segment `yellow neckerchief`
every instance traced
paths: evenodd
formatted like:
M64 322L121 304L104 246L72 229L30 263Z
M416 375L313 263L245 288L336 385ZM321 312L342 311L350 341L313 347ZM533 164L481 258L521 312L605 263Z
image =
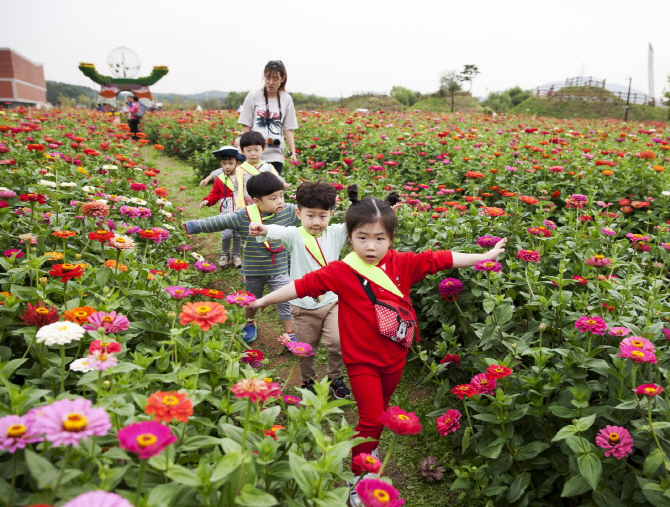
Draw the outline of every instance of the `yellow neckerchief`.
M245 207L250 222L258 222L263 223L262 216L259 207L255 204ZM284 250L284 246L281 246L277 249L273 249L267 240L263 244L267 250L271 252L273 265L276 264L275 258L275 254L280 252ZM273 214L265 218L269 218L275 215L274 214Z
M322 267L327 265L327 262L319 244L315 236L311 235L304 227L301 226L297 229L300 231L305 247L308 252L317 262Z
M236 176L238 192L235 198L235 207L238 209L244 208L246 204L244 197L245 188L244 183L244 172L253 176L260 174L260 170L250 163L246 161L237 167L242 170L236 170ZM274 175L278 176L278 174L272 165L270 171ZM266 162L262 162L259 167L263 167Z
M377 266L369 264L359 257L354 251L341 260L348 265L353 270L360 275L384 289L394 294L404 300L404 295L393 282L385 271Z
M224 172L220 175L218 177L227 188L232 192L234 188L233 182L231 177Z

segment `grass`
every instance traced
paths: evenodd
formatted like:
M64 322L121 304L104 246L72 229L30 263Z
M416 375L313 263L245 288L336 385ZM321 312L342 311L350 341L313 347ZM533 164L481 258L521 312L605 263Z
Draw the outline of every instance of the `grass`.
M448 94L443 97L431 97L420 101L414 104L410 109L417 110L428 112L446 113L451 112L451 98ZM469 113L481 112L485 109L474 97L467 95L456 95L454 98L454 112Z
M395 486L399 489L407 507L451 505L459 505L456 499L459 494L448 491L453 478L448 469L443 480L433 484L426 483L418 472L418 463L424 457L430 455L441 457L450 450L449 438L442 439L436 431L433 419L425 416L435 409L428 389L414 387L413 381L422 376L422 365L416 361L408 363L400 383L391 400L391 405L398 405L410 412L416 412L424 424L424 430L420 435L400 437L393 459L387 466L387 475L392 478ZM175 206L184 206L184 220L190 220L212 216L218 208L198 208L199 204L211 187L199 188L193 169L181 160L160 155L154 159L154 166L161 171L161 182L169 191L169 198ZM293 365L293 359L275 339L284 332L275 308L271 308L256 315L260 337L252 346L262 351L271 363L274 378L283 385ZM227 291L244 289L244 282L239 270L229 268L218 270L203 279L202 286ZM220 254L220 234L196 235L190 242L192 249L203 255L208 261L216 263ZM315 369L321 378L327 373L327 352L321 344L315 353ZM357 422L357 412L355 404L343 407L344 416L351 425ZM382 459L392 440L391 432L385 431L382 436L380 444ZM290 394L290 387L298 386L300 382L299 368L296 368L285 392ZM150 160L155 154L145 147L142 154ZM345 370L344 381L349 385ZM179 186L185 186L186 190L180 191ZM201 284L196 278L195 285Z

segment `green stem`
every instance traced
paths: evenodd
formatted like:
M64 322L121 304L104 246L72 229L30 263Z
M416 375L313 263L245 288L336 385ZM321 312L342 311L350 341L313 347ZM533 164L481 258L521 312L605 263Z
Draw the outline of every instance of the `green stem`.
M61 379L60 394L63 394L64 392L65 369L65 353L64 346L62 345L60 346L61 356Z
M145 473L148 462L148 459L141 459L140 467L137 486L134 503L135 506L139 506L144 478Z
M53 490L50 503L54 503L56 499L57 493L61 482L66 468L69 460L72 449L72 446L67 446L61 469L56 483Z
M464 408L468 422L472 432L473 438L478 455L480 453L479 449L477 439L476 439L474 427L472 423L467 405L467 404L464 399Z
M246 443L248 428L248 422L250 415L252 403L251 399L248 399L248 402L246 410L245 417L243 433L241 448L242 452L244 452Z
M16 477L17 459L17 453L15 450L12 457L12 474L11 487L9 495L8 505L10 506L14 504L12 504L15 488Z
M204 346L205 337L205 333L201 329L200 334L200 346L196 376L194 389L194 393L197 390L199 382L200 371L202 362Z
M288 386L290 380L297 364L298 364L300 358L296 357L292 367L288 376L284 384L284 390L286 390Z
M378 474L381 477L382 474L386 465L394 451L397 443L398 435L399 434L394 434L394 436L390 446L384 458L384 460Z

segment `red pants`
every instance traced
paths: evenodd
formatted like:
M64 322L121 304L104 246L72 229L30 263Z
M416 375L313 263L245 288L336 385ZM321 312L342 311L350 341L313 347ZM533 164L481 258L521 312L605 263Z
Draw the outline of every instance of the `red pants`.
M356 429L359 437L372 438L379 440L383 427L378 419L382 412L388 408L389 402L402 376L403 367L393 372L389 373L371 372L353 376L349 376L351 387L356 401L359 414L359 421ZM378 446L378 442L367 442L354 447L352 451L352 458L361 453L370 453ZM360 476L361 470L352 466L352 472Z

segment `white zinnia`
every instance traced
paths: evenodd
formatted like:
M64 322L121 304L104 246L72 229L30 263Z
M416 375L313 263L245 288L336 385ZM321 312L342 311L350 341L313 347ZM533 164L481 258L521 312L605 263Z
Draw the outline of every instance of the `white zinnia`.
M48 187L54 188L58 185L56 183L51 181L42 179L39 183L40 185Z
M63 182L59 185L62 187L76 187L77 185L76 183L72 182Z
M82 189L84 192L91 193L95 193L96 191L96 189L94 187L90 186L86 186L82 187Z
M166 211L162 209L160 209L159 212L165 216L169 218L171 218L173 216L172 213Z
M136 197L128 199L128 203L129 202L136 204L140 206L143 206L147 204L147 200L146 202L145 200Z
M169 230L175 230L177 229L173 226L169 224L164 223L163 225L162 223L162 227Z
M104 165L101 167L105 170L115 170L119 168L115 165Z
M88 364L87 358L81 358L72 362L69 366L70 370L83 373L86 373L94 369Z
M661 191L662 195L666 196L670 196L670 191L662 191L662 193Z
M205 258L200 254L196 252L192 252L191 254L196 260L197 261L204 262L205 260Z
M43 343L48 346L61 345L66 345L74 341L78 341L84 336L85 332L83 327L75 323L68 321L64 321L62 322L57 322L44 326L37 331L36 338L37 343Z

